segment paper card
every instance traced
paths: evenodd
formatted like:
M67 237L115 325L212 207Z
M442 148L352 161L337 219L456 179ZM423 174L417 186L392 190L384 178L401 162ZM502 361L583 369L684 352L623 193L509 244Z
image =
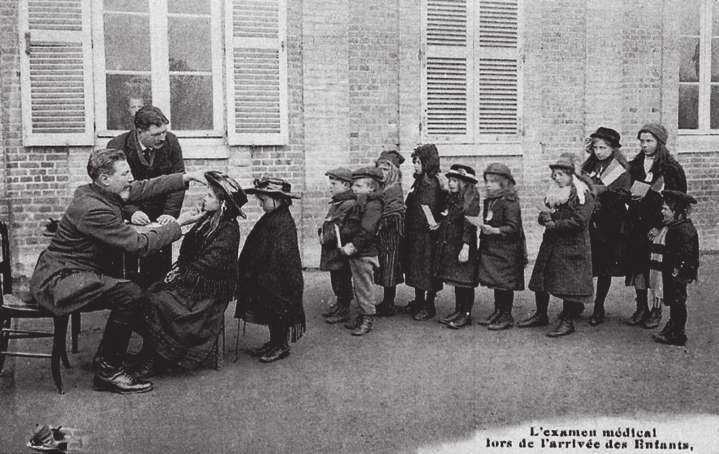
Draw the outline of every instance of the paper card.
M429 206L425 204L422 204L421 207L424 213L426 219L429 226L433 226L437 224L437 223L433 215Z
M636 180L633 184L631 188L631 194L633 198L642 198L646 195L649 190L651 186L649 184Z

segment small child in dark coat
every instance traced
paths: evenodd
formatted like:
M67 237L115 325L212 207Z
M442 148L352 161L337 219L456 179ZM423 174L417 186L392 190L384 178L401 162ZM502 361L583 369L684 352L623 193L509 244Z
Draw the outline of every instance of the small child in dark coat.
M329 177L329 187L332 194L327 215L319 232L320 242L322 247L320 263L320 270L329 271L332 288L336 298L336 302L330 306L329 310L322 314L326 318L326 322L331 324L345 322L349 320L349 308L352 297L352 281L348 257L341 252L341 239L336 236L344 224L351 208L355 205L356 197L351 189L352 181L352 171L343 167L327 171L325 175Z
M513 302L514 290L524 290L524 268L527 262L526 251L526 242L522 224L520 204L515 187L515 181L508 166L500 163L490 163L484 172L486 191L483 207L483 221L480 226L479 263L479 280L481 284L494 290L494 311L488 318L481 320L479 324L488 326L489 330L500 330L510 328L514 322L511 314Z
M476 186L478 181L473 168L455 163L446 174L449 180L450 196L448 200L447 215L439 224L434 273L436 277L446 283L455 287L456 304L454 312L439 321L454 330L471 324L471 312L474 300L474 290L479 283L477 273L478 268L477 251L477 228L467 220L464 216L478 216L480 211L480 198Z
M376 233L382 213L382 196L379 190L383 176L381 171L374 167L367 167L356 170L352 174L353 180L352 189L357 197L356 203L351 209L341 230L341 238L345 243L342 248L342 253L349 257L353 286L354 298L360 313L353 323L344 324L346 328L353 330L351 334L357 336L365 335L371 331L376 310L374 298L374 274L379 265L377 254Z
M697 202L694 198L680 191L665 189L662 193L664 200L661 211L664 226L650 244L651 257L649 282L650 288L657 298L662 294L664 304L670 306L670 319L662 330L653 336L654 340L660 343L683 346L686 342L685 326L687 318L687 284L697 279L699 247L697 231L688 216L688 206Z

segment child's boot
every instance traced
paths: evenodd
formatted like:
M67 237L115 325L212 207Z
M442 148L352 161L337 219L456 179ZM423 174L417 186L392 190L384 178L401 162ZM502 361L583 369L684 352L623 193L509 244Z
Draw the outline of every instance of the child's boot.
M337 304L338 308L336 312L325 319L326 323L331 324L342 323L348 321L350 316L349 301L342 301L338 300Z
M477 324L484 326L490 325L496 322L500 317L502 313L500 309L500 305L495 298L494 305L494 310L488 317L478 320Z
M368 333L372 330L373 326L373 315L361 315L361 318L359 324L351 333L354 336L362 336Z
M636 290L636 310L629 319L625 321L625 324L632 326L638 325L644 322L649 313L647 300L648 296L648 290Z

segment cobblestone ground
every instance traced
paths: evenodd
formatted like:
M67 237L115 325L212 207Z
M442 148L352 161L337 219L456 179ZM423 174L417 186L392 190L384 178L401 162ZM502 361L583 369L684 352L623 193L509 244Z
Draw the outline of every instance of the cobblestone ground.
M433 321L416 323L405 316L379 319L371 335L355 339L341 326L325 324L320 314L331 295L327 274L306 272L305 304L308 321L308 334L292 347L291 357L273 364L261 364L241 351L235 361L235 344L238 328L228 309L226 367L155 379L153 393L125 396L92 391L89 364L104 325L104 313L85 315L79 353L71 356L74 368L64 373L66 395L55 393L46 360L14 359L0 381L0 452L25 452L24 443L37 422L74 428L82 434L86 452L246 452L250 453L379 452L403 452L470 437L475 430L510 425L542 418L679 414L715 414L719 404L718 326L719 255L702 256L700 283L690 286L688 340L686 348L657 345L650 338L651 331L625 326L620 322L633 312L632 292L616 277L607 302L608 322L594 329L586 323L586 311L575 335L559 339L544 337L545 329L513 329L495 333L476 325L455 332ZM250 325L240 331L239 350L266 342L266 329ZM532 293L518 293L514 318L523 317L533 309ZM490 291L481 288L476 298L475 313L480 318L490 312ZM453 307L452 293L446 290L438 297L441 316ZM400 285L397 301L404 305L410 298L409 288ZM561 303L553 298L549 309L556 316ZM36 341L38 346L50 348L48 341Z

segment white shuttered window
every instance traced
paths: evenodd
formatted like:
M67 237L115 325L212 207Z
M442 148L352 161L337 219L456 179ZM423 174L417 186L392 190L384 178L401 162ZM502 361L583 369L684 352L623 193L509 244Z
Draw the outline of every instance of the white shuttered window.
M19 5L19 22L21 53L21 78L23 141L24 146L61 145L90 145L94 144L91 39L89 12L90 0L22 0Z
M423 0L422 94L423 108L422 126L424 140L439 143L472 144L490 142L517 142L521 131L520 79L519 0Z

